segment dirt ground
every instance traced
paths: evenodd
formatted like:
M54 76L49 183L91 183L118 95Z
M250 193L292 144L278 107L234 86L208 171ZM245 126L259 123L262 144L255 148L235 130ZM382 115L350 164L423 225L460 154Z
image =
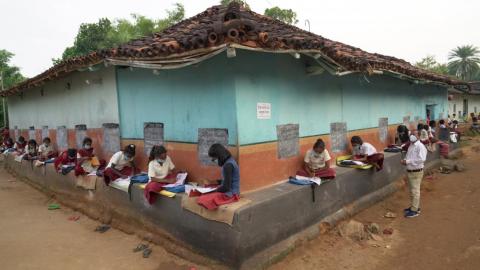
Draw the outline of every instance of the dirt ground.
M272 266L269 270L292 269L300 270L307 269L357 269L361 270L390 269L433 269L437 270L446 269L476 270L480 268L480 153L468 147L463 150L465 157L458 160L466 166L466 171L447 174L434 173L433 177L424 179L422 183L421 204L421 215L415 218L407 219L402 216L403 209L410 205L408 191L406 187L385 200L359 213L352 219L367 224L374 222L381 226L380 240L373 240L355 241L348 238L340 237L336 228L296 249L280 262ZM391 211L396 214L397 218L384 218L386 211ZM383 234L384 228L393 228L393 235L387 235Z
M271 266L269 270L292 269L427 269L480 269L480 152L472 151L471 147L464 150L465 157L459 160L467 166L465 172L456 172L446 175L437 173L428 179L424 179L422 189L422 212L419 217L412 219L404 219L401 210L410 204L406 187L387 199L359 213L353 219L366 224L374 222L380 225L382 231L386 228L393 228L393 235L380 235L381 239L356 241L340 237L336 228L300 246L278 263ZM144 259L140 253L133 253L132 249L142 241L137 237L112 229L102 234L93 231L99 223L79 213L64 207L58 210L47 210L48 204L55 201L0 169L0 269L116 269L206 269L169 253L159 246L153 245L153 252L150 258ZM387 210L397 214L397 218L387 218L383 217ZM78 221L67 220L72 216L81 216Z
M40 270L75 269L83 270L92 269L98 270L105 269L125 270L140 269L165 269L182 270L205 269L166 252L162 247L153 245L153 252L148 259L143 258L141 253L133 253L132 249L143 241L134 235L128 235L115 229L111 229L104 233L93 232L99 223L79 213L67 208L62 208L58 210L47 210L47 206L54 201L25 183L17 180L0 168L0 269L11 270L21 269L25 270L36 269ZM68 220L71 216L81 216L77 222Z

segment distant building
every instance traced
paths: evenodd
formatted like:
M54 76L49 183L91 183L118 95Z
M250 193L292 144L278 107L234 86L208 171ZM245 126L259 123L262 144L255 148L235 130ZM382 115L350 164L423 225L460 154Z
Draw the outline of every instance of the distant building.
M480 82L470 82L470 91L462 91L455 89L449 89L449 106L448 110L450 115L456 114L457 118L461 118L465 113L468 117L471 113L475 113L477 116L480 112Z
M41 74L3 92L8 98L10 128L39 139L48 134L60 147L75 146L81 133L75 125L86 125L88 134L96 141L96 148L105 159L122 145L133 143L138 146L137 161L145 168L147 157L143 146L165 142L176 165L189 171L192 179L218 177L218 171L205 160L205 150L211 142L225 140L241 166L241 191L252 190L278 182L294 174L301 164L305 152L317 138L323 137L334 155L349 150L347 135L358 134L381 149L392 140L395 127L400 123L411 123L427 118L427 109L432 119L446 117L449 108L447 89L464 84L450 78L421 70L400 59L372 53L341 43L333 41L276 20L230 5L228 11L218 5L152 36L132 41L116 48L102 50L62 62Z

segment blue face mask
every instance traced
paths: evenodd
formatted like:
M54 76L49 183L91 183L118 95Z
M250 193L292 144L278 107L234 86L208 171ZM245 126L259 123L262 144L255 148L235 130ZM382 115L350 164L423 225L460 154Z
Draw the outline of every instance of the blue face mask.
M157 162L161 164L165 163L166 160L164 159L157 159Z

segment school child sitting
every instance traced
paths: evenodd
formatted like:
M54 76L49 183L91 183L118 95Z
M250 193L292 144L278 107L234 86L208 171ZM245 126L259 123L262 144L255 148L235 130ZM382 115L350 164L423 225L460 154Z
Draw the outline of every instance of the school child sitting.
M77 163L75 169L75 174L76 176L89 174L97 170L101 165L105 166L105 161L101 161L96 157L94 153L94 149L92 146L93 141L90 137L85 137L82 143L82 148L77 151Z
M14 146L13 138L9 137L5 139L2 145L2 150L1 148L2 153L6 154L7 153L15 151Z
M220 185L215 192L204 194L197 198L197 203L209 210L215 210L221 205L232 203L238 201L240 198L240 177L238 164L236 162L229 151L222 145L217 143L212 145L209 149L208 154L216 164L217 163L221 168L222 179L220 181Z
M65 175L75 168L77 161L77 150L72 148L69 149L63 152L56 158L54 162L54 166L57 172Z
M131 144L125 147L123 151L119 151L112 156L104 172L104 180L107 186L112 181L114 181L119 178L125 179L129 177L134 175L135 171L134 156L135 158L135 145Z
M331 179L335 178L336 174L335 170L330 167L330 163L331 157L327 149L326 151L324 140L318 139L313 146L313 148L308 150L304 158L304 163L303 170L297 171L297 175L308 177L318 177L322 179Z
M39 160L42 161L47 161L55 158L58 156L58 152L54 150L53 145L52 147L51 141L49 137L45 137L42 142L42 143L38 148Z
M22 136L19 136L17 143L16 141L13 147L15 150L15 152L14 153L19 156L24 154L27 143L25 140L26 139Z
M29 140L27 145L26 147L25 154L23 157L23 159L28 160L34 160L38 159L38 153L37 144L35 140L31 139L32 140Z
M358 136L353 136L351 139L351 143L354 150L353 157L354 160L365 162L372 165L378 171L382 170L383 168L384 157L383 153L378 153L376 149L372 144L365 142Z
M163 187L168 184L176 182L176 173L174 172L175 166L171 159L167 154L167 149L163 146L156 145L152 147L150 152L148 168L148 173L149 181L144 190L145 197L150 204L153 204L155 201L157 192L161 191Z

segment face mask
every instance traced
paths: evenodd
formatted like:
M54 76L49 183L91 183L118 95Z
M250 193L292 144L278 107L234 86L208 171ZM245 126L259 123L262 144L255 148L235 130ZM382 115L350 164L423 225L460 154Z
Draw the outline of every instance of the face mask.
M45 143L44 144L45 147L49 147L49 144Z
M88 150L89 149L91 149L91 145L85 145L84 148Z
M161 164L163 164L165 161L165 159L157 159L157 162Z
M130 157L126 155L124 156L124 160L128 160L132 157Z
M314 159L315 158L319 158L320 156L320 154L313 154Z
M417 137L413 135L410 135L409 140L410 138L410 142L415 143L417 141Z

